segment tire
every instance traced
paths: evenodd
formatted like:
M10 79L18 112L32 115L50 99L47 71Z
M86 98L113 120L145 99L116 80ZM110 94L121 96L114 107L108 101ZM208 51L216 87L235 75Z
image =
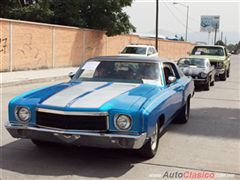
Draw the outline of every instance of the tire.
M209 77L208 80L206 84L204 84L204 90L208 90L206 91L210 90L210 83L211 85L210 81L211 81Z
M227 73L225 69L224 74L220 74L219 77L221 81L226 81L227 77Z
M160 128L159 123L156 123L155 128L153 134L149 139L143 146L143 147L138 150L139 155L142 157L149 159L149 158L153 158L156 154L158 149L159 139L159 132Z
M51 147L55 145L57 144L51 142L38 140L34 139L31 139L32 143L39 147Z
M229 69L227 71L227 78L231 77L230 76L230 66Z
M179 124L184 124L188 122L190 113L190 97L189 97L186 103L182 108L180 111L179 115L175 118L174 122L178 123Z
M210 86L214 86L215 80L215 78L210 84Z

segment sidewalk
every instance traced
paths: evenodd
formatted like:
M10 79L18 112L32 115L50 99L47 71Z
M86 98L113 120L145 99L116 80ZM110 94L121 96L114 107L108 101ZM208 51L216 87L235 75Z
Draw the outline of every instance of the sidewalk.
M40 82L45 82L60 79L68 79L68 74L71 72L76 72L78 68L76 67L69 67L65 68L57 68L53 69L35 70L22 71L10 72L4 72L0 73L0 86L3 87L12 86L16 85L33 83Z

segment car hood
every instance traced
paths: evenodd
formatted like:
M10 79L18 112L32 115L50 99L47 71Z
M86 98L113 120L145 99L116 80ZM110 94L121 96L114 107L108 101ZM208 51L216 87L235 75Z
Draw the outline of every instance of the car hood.
M205 68L201 68L194 66L190 66L186 67L180 67L180 68L185 75L190 76L195 75L193 76L197 75L202 72L207 73L207 70Z
M89 110L97 110L122 109L127 110L132 107L139 108L146 100L151 94L150 92L155 89L156 89L156 85L144 84L120 83L98 82L78 82L76 83L63 83L45 88L28 94L20 97L17 101L18 104L27 105L31 105L43 108L57 109L62 110L82 110L80 109Z
M211 61L224 61L225 60L225 56L216 56L202 55L190 55L189 58L192 58L190 57L195 58L207 58Z

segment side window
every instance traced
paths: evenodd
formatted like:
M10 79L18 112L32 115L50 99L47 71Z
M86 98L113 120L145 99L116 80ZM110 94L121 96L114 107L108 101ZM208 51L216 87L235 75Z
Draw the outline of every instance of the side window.
M147 55L151 55L151 48L148 48L147 53Z
M224 50L225 56L229 55L228 54L227 50L226 49L225 47Z
M176 78L177 79L181 78L180 77L178 70L175 64L171 63L169 63L169 65L172 69L174 73L174 75Z
M168 80L170 76L174 76L175 77L174 71L173 70L170 64L168 63L164 63L163 65L163 69L165 78L165 82L168 86L170 83Z
M177 66L177 68L178 74L180 78L185 76L181 69Z
M155 54L156 52L155 48L152 47L151 50L152 48L152 53Z
M149 54L152 55L153 53L152 49L153 48L149 47Z

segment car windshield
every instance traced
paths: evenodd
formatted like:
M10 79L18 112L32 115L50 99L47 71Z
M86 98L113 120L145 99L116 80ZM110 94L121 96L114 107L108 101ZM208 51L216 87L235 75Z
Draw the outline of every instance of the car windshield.
M224 52L223 48L219 47L196 47L192 50L192 54L195 55L203 55L218 56L224 56Z
M178 63L179 66L185 66L183 67L190 66L205 67L205 59L197 58L183 58L179 60Z
M150 82L159 82L161 78L160 79L159 65L158 63L150 62L137 62L115 61L111 61L107 60L109 61L88 61L81 67L80 68L74 79L78 81L95 81L116 82L141 83Z
M123 51L120 53L125 54L138 54L145 55L146 53L146 47L125 47Z

